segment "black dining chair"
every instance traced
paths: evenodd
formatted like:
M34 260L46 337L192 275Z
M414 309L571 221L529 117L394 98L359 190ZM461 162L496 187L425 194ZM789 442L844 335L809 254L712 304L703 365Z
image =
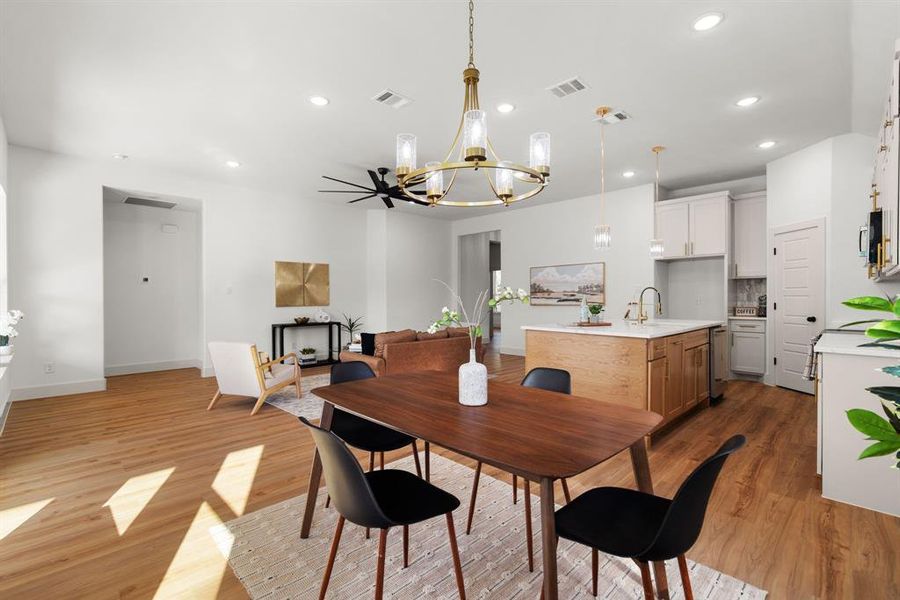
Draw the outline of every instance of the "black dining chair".
M521 386L541 389L566 394L571 394L571 376L567 371L555 368L537 367L528 372L521 382ZM529 570L533 572L533 549L531 515L531 505L530 482L526 479L524 483L524 496L525 505L527 546ZM479 461L476 466L474 482L471 495L467 522L466 533L470 535L475 508L482 463ZM513 504L517 504L518 476L512 474ZM571 498L566 479L560 479L566 503L570 502Z
M686 600L693 599L687 565L684 554L694 545L701 531L708 502L719 474L728 456L746 444L744 435L735 435L722 444L719 449L696 468L682 484L672 500L630 489L610 487L595 488L582 494L573 501L556 512L556 529L558 536L592 548L592 593L597 596L598 564L598 551L621 557L633 559L639 566L646 600L654 599L649 563L677 558Z
M386 542L389 529L400 526L403 531L403 567L408 567L408 550L409 526L445 514L459 597L465 600L464 584L452 513L461 504L457 498L407 471L392 469L364 472L348 447L333 433L313 425L301 416L300 421L307 426L312 434L320 456L327 487L339 515L319 595L320 600L324 599L334 564L345 520L367 528L376 528L380 530L377 559L375 599L380 600L383 595Z

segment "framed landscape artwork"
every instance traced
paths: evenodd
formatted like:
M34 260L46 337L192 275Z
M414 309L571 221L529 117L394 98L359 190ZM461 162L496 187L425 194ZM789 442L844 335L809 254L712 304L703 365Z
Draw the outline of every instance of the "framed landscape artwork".
M600 262L534 267L530 269L530 305L559 306L579 305L584 297L588 303L605 304L605 263Z

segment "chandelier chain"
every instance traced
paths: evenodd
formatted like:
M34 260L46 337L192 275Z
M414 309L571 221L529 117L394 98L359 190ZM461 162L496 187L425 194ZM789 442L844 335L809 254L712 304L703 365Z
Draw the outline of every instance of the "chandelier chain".
M469 44L469 52L468 67L475 67L474 60L474 0L469 0L468 6L469 10L469 28L468 32L469 36L468 40Z

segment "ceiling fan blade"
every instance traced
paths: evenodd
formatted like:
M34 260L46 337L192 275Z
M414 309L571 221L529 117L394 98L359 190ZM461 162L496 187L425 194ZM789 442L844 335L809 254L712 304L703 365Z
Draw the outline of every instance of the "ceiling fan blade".
M358 190L318 190L318 192L323 193L338 193L353 194L357 194L362 193ZM366 191L375 192L375 190L366 189Z
M387 208L394 208L394 205L389 196L385 197L386 196L382 196L382 199Z
M368 173L373 183L376 190L383 193L387 193L387 187L386 183L380 180L376 172L372 170L367 170Z
M368 188L361 185L346 181L323 175L322 177L329 180L344 184L353 186L362 189L366 191L373 191Z
M368 199L376 196L378 195L373 193L366 196L349 201L348 203L353 203Z

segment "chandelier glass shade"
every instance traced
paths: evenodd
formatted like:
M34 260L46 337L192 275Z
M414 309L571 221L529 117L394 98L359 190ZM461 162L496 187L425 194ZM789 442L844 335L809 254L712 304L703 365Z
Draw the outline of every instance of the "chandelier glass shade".
M659 200L659 186L660 170L659 166L660 158L660 153L666 149L662 146L654 146L651 150L655 155L656 162L654 200L654 206ZM650 240L649 253L651 258L663 258L664 254L664 244L663 239L655 238Z
M463 108L456 134L443 161L431 161L417 169L416 156L416 136L411 134L398 134L396 140L396 173L400 190L408 198L436 205L465 207L507 205L532 197L541 192L548 183L550 174L550 134L543 132L531 134L528 167L499 158L488 135L487 114L479 107L478 86L480 74L474 63L474 3L469 1L469 62L463 73L465 88ZM475 172L483 170L490 195L482 199L455 199L449 195L460 172ZM425 184L425 196L413 188Z

